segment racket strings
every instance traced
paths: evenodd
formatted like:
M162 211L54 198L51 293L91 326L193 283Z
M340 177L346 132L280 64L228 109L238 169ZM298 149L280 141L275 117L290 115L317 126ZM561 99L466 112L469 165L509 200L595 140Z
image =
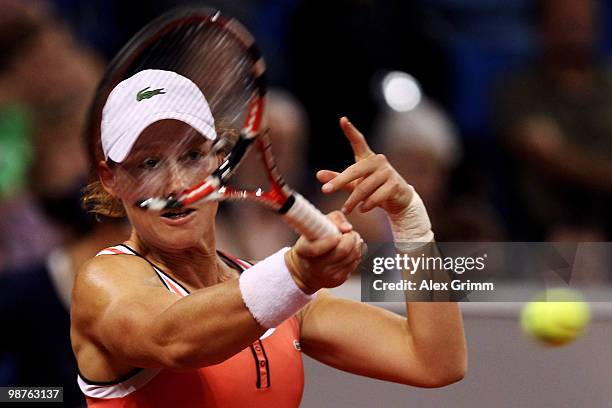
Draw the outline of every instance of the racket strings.
M207 155L213 158L215 163L221 163L229 154L240 139L242 128L246 121L250 103L261 94L258 77L264 70L259 60L255 60L251 52L252 38L246 35L232 22L214 21L209 18L184 18L168 23L160 29L153 40L147 39L149 43L123 72L124 79L144 70L155 69L175 72L189 79L200 89L208 104L215 123L217 137ZM161 197L168 193L168 188L163 186L173 176L167 172L149 172L139 177L127 177L125 190L132 192L140 200L149 197ZM212 173L208 160L202 160L202 167L181 177L185 189L200 182ZM185 144L195 130L191 129L168 135L167 147L184 154L183 150L188 150ZM160 166L164 168L176 172L172 166ZM156 84L151 84L152 90Z
M243 45L227 33L207 27L203 31L196 30L186 43L197 44L197 50L187 50L187 54L193 57L184 64L191 68L184 73L200 87L207 98L214 116L226 128L240 129L246 107L253 94L254 88L251 71L251 63L244 56ZM233 143L237 140L231 132L229 141Z

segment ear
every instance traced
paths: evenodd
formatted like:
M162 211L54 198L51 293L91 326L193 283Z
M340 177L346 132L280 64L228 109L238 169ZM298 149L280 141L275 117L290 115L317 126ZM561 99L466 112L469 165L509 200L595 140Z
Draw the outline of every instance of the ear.
M116 186L116 179L114 173L105 161L100 161L97 166L98 174L100 178L101 183L104 189L110 194L117 197Z

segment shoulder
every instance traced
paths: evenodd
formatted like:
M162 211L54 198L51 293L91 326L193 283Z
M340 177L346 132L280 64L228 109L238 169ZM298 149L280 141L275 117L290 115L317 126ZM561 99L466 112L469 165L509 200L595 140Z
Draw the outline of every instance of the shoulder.
M129 255L101 255L93 258L86 262L76 274L73 290L71 313L74 318L85 317L91 312L102 310L112 302L135 290L140 286L161 286L161 282L155 278L154 272L150 264L145 260L137 256Z
M146 277L151 276L152 267L147 261L137 256L125 254L115 254L113 255L102 255L94 257L85 263L77 273L75 283L75 287L79 284L98 286L104 286L107 284L120 283L128 283L132 281L136 281Z

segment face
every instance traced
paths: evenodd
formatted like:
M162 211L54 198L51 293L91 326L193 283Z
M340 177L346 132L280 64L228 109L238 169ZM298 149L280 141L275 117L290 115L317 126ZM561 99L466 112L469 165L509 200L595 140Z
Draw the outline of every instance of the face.
M157 212L141 210L136 203L146 198L175 196L210 175L219 164L217 157L211 154L212 142L184 123L176 120L164 120L154 123L142 132L129 154L123 162L118 164L113 163L100 173L102 182L109 191L121 199L129 219L140 238L152 246L173 250L183 249L196 246L203 239L214 234L214 219L217 208L217 203L198 203L179 210Z

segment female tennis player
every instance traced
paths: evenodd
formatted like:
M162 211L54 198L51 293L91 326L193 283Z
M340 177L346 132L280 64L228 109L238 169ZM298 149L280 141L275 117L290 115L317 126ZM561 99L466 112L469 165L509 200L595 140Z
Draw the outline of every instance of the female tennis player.
M73 293L71 338L79 369L78 381L90 407L234 407L298 407L303 390L302 352L333 367L365 376L422 387L440 387L461 379L466 369L466 348L459 309L456 303L406 303L409 319L366 304L336 298L324 289L341 285L361 261L361 238L339 210L328 215L341 233L311 240L302 237L290 248L285 248L255 264L218 252L215 245L216 202L207 201L174 210L144 211L134 202L133 174L157 171L163 174L166 197L179 193L184 187L184 176L197 161L205 160L212 125L172 111L172 103L166 101L161 115L133 116L132 122L113 122L113 106L105 106L99 145L105 159L94 163L103 190L93 188L98 212L108 215L126 214L133 228L129 240L102 251L78 272ZM317 174L325 194L343 188L353 191L342 209L346 214L357 207L364 212L380 206L387 212L397 245L434 240L425 206L414 189L401 178L383 156L372 152L361 134L345 117L339 122L354 152L356 162L341 173L324 170ZM169 135L192 127L194 136L184 151L177 151L163 142ZM147 98L161 100L163 92L154 90ZM146 89L147 82L132 84L134 89ZM218 164L213 160L205 165L213 171ZM240 231L244 234L257 234L257 231Z

